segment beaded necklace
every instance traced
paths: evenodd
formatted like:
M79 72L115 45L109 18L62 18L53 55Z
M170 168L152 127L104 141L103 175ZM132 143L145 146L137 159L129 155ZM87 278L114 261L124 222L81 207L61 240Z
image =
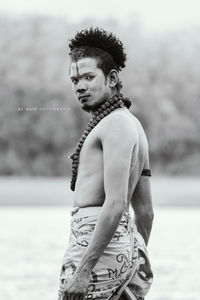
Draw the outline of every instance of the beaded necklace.
M80 138L73 154L68 157L73 160L72 161L72 171L71 186L70 186L72 191L74 191L78 172L79 160L81 150L83 146L84 142L88 135L97 124L106 116L116 109L122 107L120 108L125 107L124 103L127 99L128 98L124 98L122 94L120 93L119 93L115 95L109 100L100 105L100 107L93 113L93 117L90 120L81 137Z

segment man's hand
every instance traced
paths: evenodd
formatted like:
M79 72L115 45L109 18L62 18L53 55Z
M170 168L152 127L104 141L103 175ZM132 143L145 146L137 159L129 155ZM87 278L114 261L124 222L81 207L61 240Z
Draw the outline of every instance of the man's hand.
M145 256L142 252L142 251L139 250L138 253L138 258L141 262L140 266L139 267L139 271L142 276L146 279L147 279L152 276L152 273L151 266L148 261L148 259L145 260Z
M66 283L66 285L64 289L64 296L63 300L80 300L84 299L85 295L87 294L89 282L90 280L90 276L84 274L84 275L79 274L81 273L75 273L72 279Z

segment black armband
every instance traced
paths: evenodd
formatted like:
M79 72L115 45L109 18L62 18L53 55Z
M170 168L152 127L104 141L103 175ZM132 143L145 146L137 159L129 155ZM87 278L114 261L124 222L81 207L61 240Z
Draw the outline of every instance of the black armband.
M149 169L143 169L141 175L142 176L149 176L150 178L151 174L151 170Z

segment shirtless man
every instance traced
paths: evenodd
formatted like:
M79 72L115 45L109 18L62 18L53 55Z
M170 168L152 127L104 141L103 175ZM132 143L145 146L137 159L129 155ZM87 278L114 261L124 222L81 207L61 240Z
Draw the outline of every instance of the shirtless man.
M120 295L106 293L97 295L100 288L88 296L88 288L92 281L91 274L98 276L98 263L111 244L115 232L119 231L119 225L123 215L129 212L129 206L133 208L135 217L134 221L138 231L147 245L152 227L153 213L150 186L150 177L145 175L150 175L148 145L145 133L139 121L128 109L130 105L130 100L122 96L119 92L121 85L118 74L126 59L121 42L112 35L101 29L97 28L83 31L77 34L70 44L71 55L70 75L73 91L82 109L90 113L92 118L79 142L75 152L72 156L73 162L71 187L74 192L74 209L83 211L75 221L76 225L81 220L88 217L87 212L91 207L98 210L98 216L90 238L87 242L89 230L86 234L86 246L83 240L79 244L79 251L81 246L85 246L79 258L75 257L72 264L72 257L76 251L78 235L84 235L85 231L80 233L74 229L72 235L75 239L71 250L67 250L61 274L62 289L59 298L63 300L80 299L127 299L121 290ZM73 269L71 276L67 278L69 266ZM140 267L144 272L148 266L144 264ZM138 297L134 296L130 299L144 299ZM128 245L124 244L124 248L128 249ZM114 243L120 243L120 239ZM121 288L119 283L118 290Z

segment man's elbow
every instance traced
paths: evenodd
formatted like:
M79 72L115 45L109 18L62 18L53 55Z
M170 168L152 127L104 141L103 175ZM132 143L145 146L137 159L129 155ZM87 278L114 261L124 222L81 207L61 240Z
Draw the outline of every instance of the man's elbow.
M148 219L152 221L153 222L154 217L154 213L153 209L150 209L147 213Z
M112 212L112 214L117 215L122 215L125 209L126 209L126 204L127 206L125 199L123 202L123 198L118 198L117 196L113 197L106 196L104 204L104 208L105 207L107 212Z
M149 210L148 212L147 210L146 217L149 221L151 223L153 223L154 215L154 214L153 210Z
M152 212L148 214L148 218L150 223L153 224L154 217L154 213L152 210Z
M148 211L138 212L136 213L135 216L138 221L145 221L145 223L152 224L153 222L154 217L154 213L153 210L146 210Z

